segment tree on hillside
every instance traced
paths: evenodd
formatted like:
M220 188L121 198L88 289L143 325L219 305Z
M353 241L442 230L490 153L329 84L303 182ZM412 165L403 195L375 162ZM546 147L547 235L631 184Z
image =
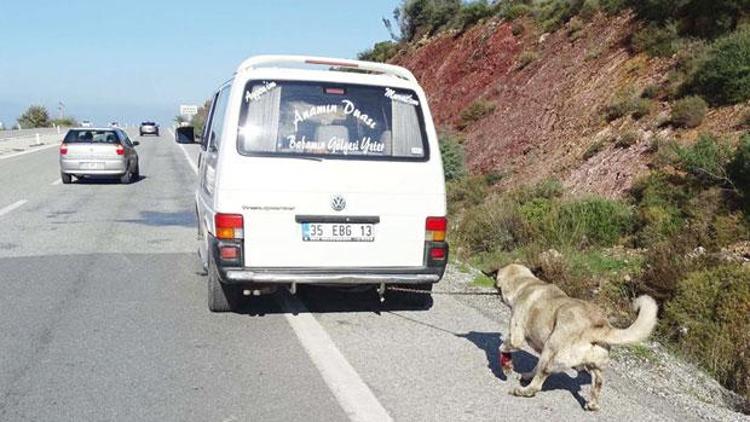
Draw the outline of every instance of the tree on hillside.
M31 105L17 120L18 124L23 128L29 128L50 127L51 123L48 111L44 106L38 105Z
M461 10L462 4L462 0L404 0L400 8L394 10L394 17L398 23L400 28L403 40L408 42L426 34L432 34L452 20Z
M211 100L206 100L203 105L198 108L197 114L193 116L191 120L191 124L195 129L196 136L202 134L211 104Z

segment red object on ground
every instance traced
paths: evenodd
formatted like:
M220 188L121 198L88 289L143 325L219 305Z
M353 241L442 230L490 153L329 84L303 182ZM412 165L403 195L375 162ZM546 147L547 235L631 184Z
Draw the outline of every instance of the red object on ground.
M505 352L507 353L500 353L500 366L504 368L510 366L512 362L512 360L511 353Z

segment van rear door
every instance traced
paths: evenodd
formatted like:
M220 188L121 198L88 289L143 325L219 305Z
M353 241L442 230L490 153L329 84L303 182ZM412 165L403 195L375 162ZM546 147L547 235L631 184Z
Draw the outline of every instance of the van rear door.
M427 217L445 214L443 176L439 157L431 157L424 119L417 95L413 91L366 85L334 85L309 82L257 81L248 83L243 99L237 144L240 155L230 178L221 182L220 195L242 209L245 223L245 265L249 267L368 268L386 268L421 267L424 262L425 222Z

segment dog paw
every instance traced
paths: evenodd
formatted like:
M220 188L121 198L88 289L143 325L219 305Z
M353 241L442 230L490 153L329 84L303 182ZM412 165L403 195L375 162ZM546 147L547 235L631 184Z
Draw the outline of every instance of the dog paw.
M516 387L516 388L512 390L511 394L515 396L522 397L531 397L535 396L536 392L532 389L530 389L522 387Z
M598 403L591 402L587 402L584 407L585 410L590 411L596 411L600 410L600 407Z
M526 382L530 381L533 377L534 376L534 372L532 371L530 372L523 372L519 374L518 375L517 377L518 381L522 382Z

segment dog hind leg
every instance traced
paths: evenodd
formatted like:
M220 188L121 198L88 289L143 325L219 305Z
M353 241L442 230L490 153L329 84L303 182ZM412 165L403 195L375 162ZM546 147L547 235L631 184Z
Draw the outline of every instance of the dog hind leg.
M603 373L601 369L597 367L591 367L589 370L592 379L591 384L591 395L590 400L585 404L585 410L596 411L600 409L599 402L601 391L603 384Z
M555 354L551 348L545 347L533 372L533 377L530 383L525 387L516 387L512 392L513 395L524 397L532 397L541 390L542 386L551 373L551 368L550 366L553 360Z

